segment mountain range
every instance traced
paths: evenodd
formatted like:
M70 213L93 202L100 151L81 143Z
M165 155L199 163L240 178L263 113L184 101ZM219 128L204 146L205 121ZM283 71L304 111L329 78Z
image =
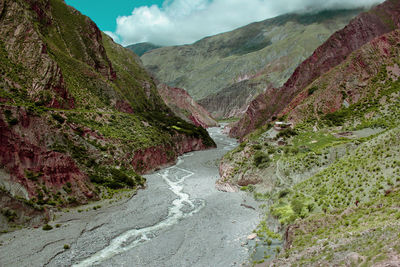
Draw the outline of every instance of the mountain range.
M313 14L289 14L248 25L233 31L205 38L190 45L164 47L147 52L141 56L144 66L161 82L173 87L183 88L197 101L203 105L216 118L239 116L248 103L267 88L281 86L290 76L298 65L304 60L333 33L347 25L350 20L363 10L356 10L346 10L324 11Z
M286 112L281 113L294 98L298 94L309 85L318 77L339 64L353 52L373 39L385 33L392 31L398 27L400 18L395 1L389 1L384 5L380 5L368 12L364 13L353 20L342 30L334 34L307 59L298 66L292 75L281 88L271 88L251 102L247 110L245 115L232 129L230 133L232 136L241 137L249 133L262 124L269 120L273 120Z
M124 48L100 31L94 22L61 0L2 0L0 7L0 231L14 230L22 226L38 226L52 219L51 210L71 207L102 199L112 199L117 190L137 190L146 188L146 180L142 175L175 163L179 155L187 152L212 148L217 146L204 128L218 126L212 116L219 118L241 117L225 129L241 143L221 159L216 189L228 192L243 191L253 196L260 204L256 208L242 202L241 207L259 211L264 216L243 245L252 248L250 257L252 266L398 266L400 261L400 125L400 0L388 0L367 10L334 10L308 14L288 14L248 25L233 31L205 38L191 45L164 47L143 43ZM180 196L189 197L183 190L183 178L170 187L179 189ZM214 160L207 159L205 169L217 168ZM175 167L187 179L191 172ZM183 213L187 206L172 206ZM236 146L230 139L224 149ZM195 189L200 188L201 180L195 180ZM155 225L167 223L163 219ZM160 236L154 231L154 240Z

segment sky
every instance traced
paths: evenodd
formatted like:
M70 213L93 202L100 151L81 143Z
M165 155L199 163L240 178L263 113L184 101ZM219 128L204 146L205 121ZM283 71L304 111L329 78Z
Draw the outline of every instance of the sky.
M192 43L204 37L232 30L251 23L291 12L314 12L320 10L329 9L367 7L385 0L278 0L65 0L67 4L71 5L95 21L99 28L110 36L117 42L123 45L128 45L143 42L149 42L159 45L178 45Z

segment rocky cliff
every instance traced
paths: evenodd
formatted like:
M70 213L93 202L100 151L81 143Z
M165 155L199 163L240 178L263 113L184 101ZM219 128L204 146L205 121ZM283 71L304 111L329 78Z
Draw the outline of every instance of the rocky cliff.
M208 111L198 104L193 99L184 89L178 88L173 88L163 84L158 86L158 90L161 96L164 101L171 109L171 110L181 118L186 121L205 128L218 126L218 124L211 116Z
M8 208L24 206L27 213L36 214L31 209L42 211L52 206L63 206L83 203L91 199L98 199L104 188L142 188L146 182L139 174L174 162L179 155L185 152L213 147L214 143L203 128L194 126L175 116L162 100L152 79L142 66L138 57L130 51L116 44L107 36L102 34L94 23L61 0L2 0L0 4L0 109L0 179L2 214L15 212L19 216L11 221L19 222L24 215ZM159 154L166 147L168 152Z
M344 108L359 104L367 100L373 100L388 88L382 84L387 79L397 82L400 77L400 63L398 59L400 54L400 30L396 30L374 39L351 54L347 59L337 66L314 81L295 97L278 116L286 116L288 120L295 123L316 118L320 118ZM386 100L385 101L379 104L384 104Z
M267 88L273 88L272 84L269 83L267 79L263 79L263 77L257 76L260 78L253 78L235 83L223 89L219 92L208 96L198 101L205 109L209 110L213 117L218 118L239 118L243 116L247 109L247 105L257 96Z
M294 97L313 81L323 74L339 64L348 57L351 53L370 41L375 38L400 27L400 3L397 1L387 1L367 12L363 13L353 20L343 29L335 33L295 70L293 74L289 79L282 87L269 89L251 102L244 117L235 125L231 128L230 135L241 138L255 129L269 121L276 119L280 112L292 101Z

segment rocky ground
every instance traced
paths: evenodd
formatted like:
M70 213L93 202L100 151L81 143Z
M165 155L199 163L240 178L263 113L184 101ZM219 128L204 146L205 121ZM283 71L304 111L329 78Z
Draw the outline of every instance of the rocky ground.
M26 229L0 235L0 261L2 266L121 266L239 266L247 260L249 255L248 249L244 244L247 238L259 221L259 212L250 207L257 207L253 199L242 192L236 193L223 193L215 189L215 182L218 178L218 160L229 150L236 146L236 141L223 135L220 128L211 128L210 133L218 145L217 149L192 153L182 156L177 165L147 176L148 188L140 191L131 198L112 203L98 203L57 214L55 221L48 223L55 228L48 231L40 229Z

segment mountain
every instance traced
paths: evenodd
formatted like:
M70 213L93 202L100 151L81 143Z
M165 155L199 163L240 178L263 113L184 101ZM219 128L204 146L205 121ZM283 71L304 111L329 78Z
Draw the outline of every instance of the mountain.
M6 221L12 224L38 224L37 216L44 218L49 207L53 206L60 207L79 204L105 197L111 197L109 189L130 188L144 188L146 179L138 175L175 162L178 156L185 152L213 147L214 143L206 131L175 116L162 100L151 77L142 66L138 57L132 52L113 42L111 38L103 34L91 20L60 0L6 0L0 2L0 89L0 196L1 209L0 218L2 230Z
M273 87L267 77L262 75L257 75L256 77L238 82L224 88L220 91L216 93L210 95L198 101L199 104L211 112L213 117L220 118L239 118L243 116L246 111L247 107L250 102L267 88Z
M191 45L187 45L171 47L165 47L150 51L141 57L145 67L153 73L158 80L173 87L185 88L196 101L208 97L213 98L214 95L223 90L224 94L217 95L218 100L226 94L235 99L225 99L221 102L237 103L234 108L239 109L246 103L249 95L239 93L243 90L250 90L254 96L265 90L269 86L281 86L290 76L298 65L305 59L334 32L344 27L354 17L363 10L337 10L335 11L324 11L319 13L298 15L294 14L285 15L248 25L233 31L205 38ZM228 114L230 111L220 111L221 107L216 104L220 101L215 100L207 106L208 100L200 101L213 115ZM236 84L249 79L253 85L250 89L244 84ZM260 77L261 72L265 74ZM241 90L237 90L240 86Z
M279 90L293 90L290 94L282 91L280 95L262 95L270 100L280 100L275 106L269 107L270 101L264 101L263 117L275 116L287 124L272 122L263 124L245 137L242 144L223 158L220 167L221 176L216 187L226 191L243 190L253 194L256 199L263 202L259 207L264 207L265 217L255 231L257 238L252 260L258 266L291 266L297 264L304 266L336 265L395 266L400 265L398 232L400 214L398 210L400 183L400 164L398 157L400 150L400 22L400 2L389 0L359 16L341 31L337 32L308 59L302 63L288 83L299 87L283 87ZM275 108L277 113L270 113Z
M344 29L339 31L334 34L307 59L298 66L293 74L289 79L282 87L269 89L251 102L245 114L241 120L233 126L230 132L231 136L243 138L247 134L269 121L276 119L280 114L293 99L299 93L313 81L321 75L339 64L348 57L351 53L370 41L375 38L391 31L399 27L400 19L400 9L398 1L386 1L386 2L372 9L371 11L363 13L353 20Z
M160 95L164 101L173 112L181 118L186 121L205 128L218 126L218 124L205 109L193 100L190 96L184 89L178 88L172 88L166 85L160 84L158 88Z
M143 43L139 43L127 46L126 48L130 49L131 50L136 54L139 56L141 56L147 52L148 52L155 49L160 48L162 47L151 43L145 42Z

